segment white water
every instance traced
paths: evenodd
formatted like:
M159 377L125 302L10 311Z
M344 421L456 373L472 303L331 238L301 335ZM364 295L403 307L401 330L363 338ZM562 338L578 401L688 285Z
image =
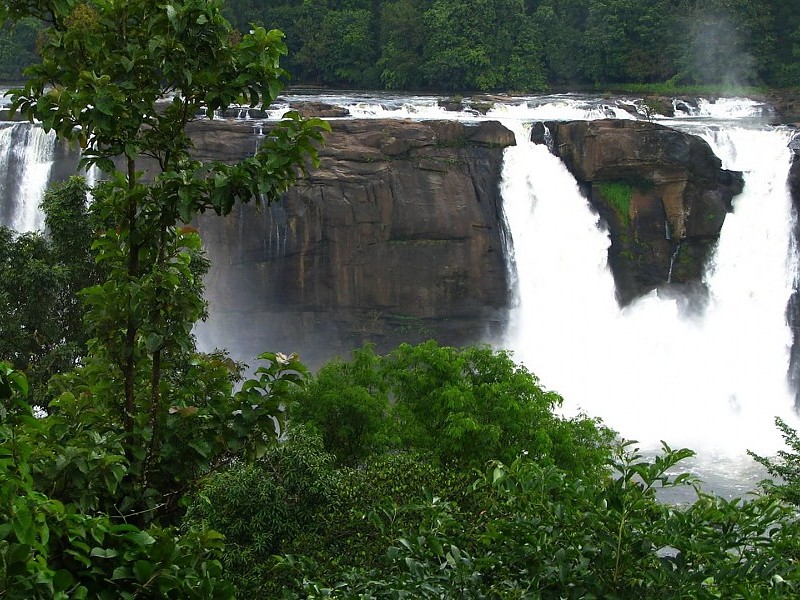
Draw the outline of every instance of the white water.
M647 448L657 447L662 439L674 447L687 446L699 451L695 469L705 477L731 479L722 486L736 487L744 476L752 484L763 474L754 471L746 449L769 455L783 446L773 422L776 415L798 426L787 378L791 335L784 318L796 269L791 237L793 218L786 182L789 160L787 131L765 127L761 119L770 112L763 104L746 99L700 100L695 106L681 105L674 118L659 117L659 122L705 137L726 168L744 171L746 186L727 219L705 279L710 289L710 300L701 313L688 313L689 299L655 292L622 311L616 304L613 279L607 265L608 236L564 165L543 147L530 144L528 126L533 121L610 118L631 119L642 103L565 94L511 99L497 103L486 117L500 120L517 133L518 146L506 150L502 193L513 244L512 280L516 283L516 305L506 337L499 342L538 375L544 385L565 397L564 412L586 411ZM446 113L432 97L380 99L331 94L317 100L348 108L354 116L365 118L425 118L476 119L474 112Z
M615 305L613 280L606 262L609 238L564 165L544 148L527 142L527 130L520 124L506 123L516 128L518 147L506 149L502 190L513 242L518 299L504 344L539 377L545 386L558 392L565 398L564 413L600 416L624 437L638 440L644 448L657 448L663 439L673 447L691 447L699 452L694 468L717 489L745 491L761 477L745 450L772 455L783 443L773 424L776 415L798 426L787 378L791 335L784 318L797 266L792 243L793 214L786 184L790 155L786 147L790 136L785 130L749 129L733 124L700 130L727 168L745 171L745 191L736 199L705 277L711 299L700 315L687 313L685 300L655 292L622 311ZM741 479L750 477L749 487Z
M314 100L348 108L353 116L370 118L454 119L466 121L498 118L517 132L518 146L506 150L503 195L515 251L512 278L518 282L517 303L507 337L501 342L541 378L543 384L563 395L567 414L581 410L601 418L623 435L653 447L662 438L673 446L689 446L702 453L696 470L741 481L754 464L743 453L748 448L768 455L782 446L772 421L777 414L797 426L786 378L790 337L784 315L797 263L791 253L791 209L785 185L788 165L787 133L753 124L765 112L762 104L746 100L701 101L697 107L660 122L705 136L727 168L746 171L746 190L735 202L735 212L727 217L717 252L706 276L712 298L701 314L687 315L683 299L652 294L623 311L615 304L613 280L606 264L608 237L562 163L545 149L528 143L527 124L542 120L629 118L633 103L568 95L506 99L484 118L473 111L449 112L438 106L437 98L343 94L291 98L295 101ZM0 186L18 148L5 143L13 124L0 130ZM27 207L37 206L42 192L37 183L22 190L0 192L0 197L23 197ZM47 157L22 158L36 181L46 180ZM274 118L288 110L288 101L275 107ZM28 228L29 217L21 217L17 227Z
M20 232L36 231L44 226L44 217L39 207L48 183L52 167L56 138L54 133L45 133L40 127L26 123L6 123L0 130L0 200L3 204L3 213L9 215L3 224Z

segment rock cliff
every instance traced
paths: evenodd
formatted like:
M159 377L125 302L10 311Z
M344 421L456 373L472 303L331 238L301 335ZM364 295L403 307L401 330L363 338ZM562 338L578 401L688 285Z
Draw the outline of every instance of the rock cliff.
M618 299L622 305L664 284L695 284L700 282L706 260L717 239L726 213L731 211L731 199L743 189L742 173L724 170L708 144L700 138L648 121L598 120L546 124L552 151L561 158L582 186L592 205L608 225L611 240L609 262L615 277ZM533 133L534 141L544 141L544 127Z
M509 297L501 200L499 192L503 147L514 144L513 133L493 121L469 125L453 121L419 122L391 120L335 120L320 152L321 165L277 203L259 210L251 205L237 207L230 217L202 216L197 222L213 264L207 282L214 318L199 334L231 348L240 356L253 356L266 349L296 351L312 366L370 340L383 351L402 341L418 341L434 336L442 343L461 344L476 341L501 331ZM252 125L232 122L197 125L192 134L202 158L239 158L252 152L257 141Z

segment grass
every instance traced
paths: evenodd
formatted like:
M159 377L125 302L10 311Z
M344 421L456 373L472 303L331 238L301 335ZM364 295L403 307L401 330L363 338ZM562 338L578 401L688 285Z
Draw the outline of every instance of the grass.
M623 223L627 224L630 218L629 216L633 187L628 183L620 181L614 181L610 182L603 182L599 184L599 190L603 197L613 206L623 219Z

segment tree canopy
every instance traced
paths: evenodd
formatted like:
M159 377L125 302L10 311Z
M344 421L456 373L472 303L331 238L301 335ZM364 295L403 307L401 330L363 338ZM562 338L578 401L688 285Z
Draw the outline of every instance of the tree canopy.
M285 32L289 50L285 63L295 83L406 90L465 91L538 91L550 86L627 83L662 83L798 87L800 79L800 13L783 0L656 0L644 3L626 0L482 0L466 3L453 0L354 0L342 3L322 0L227 0L224 11L238 29L248 31L252 23L277 28ZM22 68L33 61L36 53L37 23L32 18L0 30L0 79L22 79Z

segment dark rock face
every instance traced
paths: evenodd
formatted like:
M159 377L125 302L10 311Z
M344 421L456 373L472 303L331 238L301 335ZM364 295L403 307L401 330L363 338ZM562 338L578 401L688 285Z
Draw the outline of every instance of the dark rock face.
M701 280L703 267L717 239L726 214L731 210L731 199L743 189L742 174L725 170L706 142L699 138L647 121L599 120L547 124L553 143L553 151L562 159L581 185L592 205L608 225L612 244L609 250L609 262L614 274L619 302L623 305L665 283L695 284Z
M800 95L796 90L773 90L766 94L761 100L769 104L774 112L774 123L794 125L795 127L800 126Z
M299 352L302 359L313 366L370 340L384 351L403 341L420 341L435 336L441 343L462 344L477 341L502 330L509 294L499 182L502 165L502 147L516 143L512 132L492 121L470 126L450 121L345 120L330 122L333 128L320 152L321 166L286 194L280 203L258 210L252 205L237 207L230 217L202 216L197 223L213 264L206 284L215 320L200 334L235 350L239 356L251 357L268 349ZM231 159L252 154L256 141L251 129L231 122L222 127L218 123L199 126L192 134L202 158Z

